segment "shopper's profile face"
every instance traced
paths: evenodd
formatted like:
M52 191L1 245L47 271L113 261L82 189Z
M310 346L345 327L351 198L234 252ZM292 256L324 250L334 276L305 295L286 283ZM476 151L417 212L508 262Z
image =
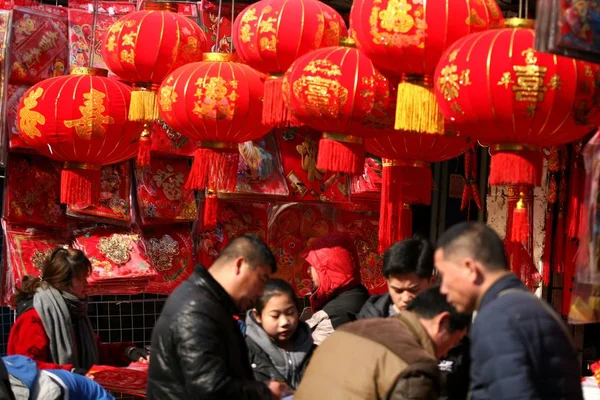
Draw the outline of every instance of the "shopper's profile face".
M265 284L269 279L271 268L270 266L260 266L252 267L244 260L242 260L237 278L239 283L238 287L237 304L239 311L244 312L254 307L255 304L263 293Z
M473 281L472 276L473 270L464 266L460 260L446 258L442 249L436 250L434 258L435 266L441 276L441 283L440 290L442 294L446 295L448 302L455 307L458 312L463 313L471 314L475 309L476 300L473 295Z
M420 278L415 274L395 274L397 275L392 275L387 279L388 289L392 302L398 310L405 310L408 305L412 300L416 296L430 286L429 279Z

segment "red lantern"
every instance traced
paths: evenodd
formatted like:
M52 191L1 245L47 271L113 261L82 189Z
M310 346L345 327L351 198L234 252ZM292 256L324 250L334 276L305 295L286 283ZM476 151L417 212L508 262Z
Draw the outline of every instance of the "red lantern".
M43 81L30 88L23 96L18 111L17 122L21 135L27 144L46 157L65 163L61 178L61 203L91 205L99 199L100 173L100 166L121 162L134 156L137 150L138 135L134 123L127 120L131 89L116 80L106 78L107 71L80 67L72 67L70 75L51 78Z
M331 47L317 50L298 59L285 75L283 93L294 116L302 123L324 133L320 143L317 163L319 169L352 174L361 173L365 156L363 138L373 135L378 124L377 114L389 106L389 91L387 81L375 68L367 56L361 51L355 48L353 40L347 39L343 41L346 47Z
M453 122L460 131L486 143L491 143L492 159L490 177L490 185L518 184L539 185L541 180L542 158L540 148L576 140L588 133L598 124L595 83L596 76L590 64L534 50L534 31L530 29L514 28L484 32L465 37L448 48L437 68L435 76L437 98L442 112L447 119ZM511 24L524 21L506 21Z
M330 7L316 0L262 0L247 7L236 19L233 31L233 41L237 53L244 62L261 72L269 75L265 85L265 93L263 113L263 123L270 126L288 124L292 121L282 97L282 76L297 58L319 48L338 45L340 37L347 35L347 29L340 15Z
M143 10L128 14L118 19L108 30L102 50L103 58L110 70L122 79L133 83L134 88L129 117L135 121L152 121L158 119L158 111L156 101L156 92L160 84L168 74L184 64L201 60L203 52L207 50L207 40L204 33L197 24L190 19L177 14L177 4L161 2L157 3L145 2Z
M432 88L432 75L443 51L456 40L470 33L501 27L503 19L500 11L494 0L478 1L447 0L355 0L350 15L350 25L358 45L381 71L387 75L401 78L398 88L395 129L420 133L437 134L444 134L443 119L439 112Z
M469 138L446 135L421 135L397 132L386 136L371 138L365 141L367 151L383 158L382 187L380 213L379 234L380 252L384 251L395 242L411 236L412 232L412 219L409 204L430 204L431 200L432 179L430 163L445 161L458 156L468 150L472 145Z
M270 130L261 123L264 76L247 65L233 61L233 54L223 53L205 53L204 62L188 64L178 69L169 75L160 88L159 108L161 116L170 127L200 144L194 155L194 162L187 183L189 188L204 189L208 185L214 201L216 185L228 191L234 191L238 161L238 143L258 139ZM215 209L216 203L209 207L209 202L204 210L211 215L205 215L205 222L210 226L216 221Z

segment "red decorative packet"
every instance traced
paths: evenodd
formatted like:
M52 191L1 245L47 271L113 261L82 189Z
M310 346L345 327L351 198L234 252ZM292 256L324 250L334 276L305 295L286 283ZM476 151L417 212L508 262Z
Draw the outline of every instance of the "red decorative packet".
M206 0L199 1L201 13L201 23L208 31L207 36L209 40L210 47L212 51L221 52L232 52L232 40L231 36L232 26L232 16L234 20L249 4L235 3L232 9L232 4L226 3L221 4L221 17L219 20L219 3Z
M68 39L67 12L66 8L43 5L38 5L34 7L15 7L13 12L12 33L10 47L11 72L10 83L17 84L34 84L50 77L62 75L68 72Z
M387 286L386 281L383 275L383 260L378 251L378 234L379 218L376 213L360 213L348 211L341 211L339 220L336 227L338 231L348 233L352 238L356 247L361 266L361 274L362 282L371 294L378 294L387 292Z
M135 396L146 397L146 391L148 375L148 364L133 363L128 367L116 367L100 365L96 365L92 366L89 372L94 378L95 381L107 390L112 392Z
M149 284L145 290L146 293L166 294L170 294L175 288L192 274L194 269L193 250L191 232L189 224L183 224L166 227L146 228L143 232L143 238L146 249L146 253L153 269L157 272L157 276Z
M330 206L322 205L314 205L298 203L281 205L272 205L269 209L268 238L268 244L276 256L278 268L276 276L293 284L299 297L303 297L312 291L312 285L308 270L308 264L299 256L306 246L314 239L335 231L335 222L337 218L338 210Z
M140 293L152 279L156 278L156 273L151 267L146 255L145 246L140 233L122 229L104 226L95 226L74 231L74 247L84 251L92 263L92 273L88 279L90 286L90 294L133 294Z
M348 181L345 174L323 172L316 168L318 145L320 134L316 131L305 127L276 130L275 133L280 149L284 172L290 191L290 201L315 201L339 203L349 203L348 190Z
M380 200L381 191L382 169L382 163L380 158L368 154L364 163L364 169L362 175L358 175L350 177L351 184L350 189L350 194L352 199Z
M21 282L24 276L29 275L39 276L45 258L58 246L63 246L69 243L66 234L66 230L55 230L34 228L15 225L4 220L2 222L4 233L7 258L7 266L4 287L4 291L5 295L4 299L5 304L12 304L16 293L16 288L20 287Z
M101 48L106 33L110 27L119 17L131 12L135 11L135 5L131 3L115 2L99 2L95 30L95 39L92 35L93 31L93 4L88 1L70 1L68 13L69 27L69 34L70 64L74 66L89 66L92 46L93 48L93 67L107 69L107 67L102 57Z
M66 228L66 217L64 208L60 204L59 200L60 194L60 187L61 165L43 157L32 155L12 154L7 167L7 175L4 204L4 217L8 222L30 226L44 226L58 228Z
M6 135L8 135L9 141L9 149L17 151L31 151L31 147L22 139L16 124L18 108L21 98L31 86L27 85L15 85L9 84L7 87L7 96L5 114L5 120L3 128Z
M187 159L163 158L153 157L150 166L145 168L141 167L136 167L136 175L137 197L142 225L163 224L182 222L194 222L198 217L198 209L194 191L184 188L190 169Z
M6 114L6 101L4 96L7 86L7 81L6 77L7 73L7 66L6 59L7 53L9 32L11 20L11 12L6 10L0 10L0 112L4 117ZM6 132L3 128L0 132L2 132L3 136L0 140L0 164L4 165L5 159L5 154L4 147L6 142L4 139L6 136Z
M262 200L267 196L289 196L289 191L284 176L277 144L273 136L270 134L259 140L246 142L238 146L240 155L235 192L219 192L219 196L229 196L233 195L237 197L247 195L253 196L260 195Z
M267 235L268 213L268 205L263 203L239 202L228 202L222 201L223 204L216 228L208 231L202 230L200 224L197 224L197 231L195 236L196 252L196 262L208 267L212 264L224 246L228 243L230 239L245 234L254 234L265 240Z
M153 155L156 154L162 156L166 156L191 157L197 147L195 142L173 130L163 122L154 124L151 137L151 150Z
M101 188L101 197L98 205L72 205L67 210L67 214L71 217L82 219L92 219L96 222L119 223L128 225L131 221L131 163L128 161L123 163L102 167Z

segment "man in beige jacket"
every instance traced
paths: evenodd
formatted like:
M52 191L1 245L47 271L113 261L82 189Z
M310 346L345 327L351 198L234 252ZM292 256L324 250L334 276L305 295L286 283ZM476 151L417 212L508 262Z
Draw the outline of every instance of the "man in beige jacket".
M320 345L313 356L293 400L325 399L330 400L437 399L440 389L438 360L463 338L471 321L471 316L460 314L449 304L436 286L421 293L409 305L407 310L387 319L378 318L357 321L342 326Z

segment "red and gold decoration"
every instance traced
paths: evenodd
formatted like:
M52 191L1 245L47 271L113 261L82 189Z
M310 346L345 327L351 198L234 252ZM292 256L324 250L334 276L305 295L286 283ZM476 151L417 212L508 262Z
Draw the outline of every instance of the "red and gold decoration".
M194 162L186 184L188 188L203 189L208 187L209 191L206 199L204 221L209 226L216 224L216 190L234 191L239 158L238 143L258 139L267 133L269 129L261 123L264 76L246 65L234 61L233 54L219 53L206 53L203 62L189 64L180 68L168 76L160 88L159 108L162 118L172 129L200 143L194 154Z
M292 123L292 116L289 112L282 97L282 89L283 75L296 59L319 48L338 45L340 37L347 36L347 29L340 15L330 7L316 0L262 0L247 7L236 19L233 31L233 40L237 54L248 65L268 75L265 85L265 91L262 123L269 126L286 125Z
M130 100L130 89L118 81L106 78L106 70L81 67L72 68L71 75L52 78L41 82L29 89L23 97L19 106L17 125L25 142L39 153L51 159L65 163L61 176L61 186L60 199L61 203L82 205L98 203L100 195L101 166L117 163L133 157L137 150L138 135L133 124L127 120L128 109Z
M467 209L467 221L470 217L471 201L474 201L479 211L483 209L479 192L479 187L476 180L478 162L477 164L477 154L476 149L469 149L464 155L465 184L461 201L460 211Z
M373 138L366 140L366 148L368 152L383 158L382 186L379 227L379 249L381 253L395 242L410 237L412 233L412 216L410 204L430 204L433 183L430 163L445 161L458 156L473 146L468 138L451 135L423 135L403 133L396 133L386 136Z
M324 133L319 144L317 167L321 170L358 174L362 171L365 153L363 141L365 137L372 136L380 123L379 118L384 115L389 103L389 90L387 81L374 66L365 53L357 49L352 39L344 39L341 46L320 49L300 57L287 72L284 78L284 96L292 113L302 123Z
M395 129L430 134L445 134L444 121L439 111L432 87L433 83L432 76L443 51L455 41L469 34L503 26L503 18L499 8L494 0L477 1L443 0L426 1L418 0L355 0L350 15L350 25L358 46L386 76L401 78L398 86Z
M183 65L192 62L200 61L207 44L206 36L199 26L191 20L176 13L178 5L166 2L144 2L144 10L125 15L119 19L108 29L102 50L102 56L109 69L121 79L133 83L132 103L128 117L134 121L152 121L158 119L157 98L156 93L161 82L168 74Z

